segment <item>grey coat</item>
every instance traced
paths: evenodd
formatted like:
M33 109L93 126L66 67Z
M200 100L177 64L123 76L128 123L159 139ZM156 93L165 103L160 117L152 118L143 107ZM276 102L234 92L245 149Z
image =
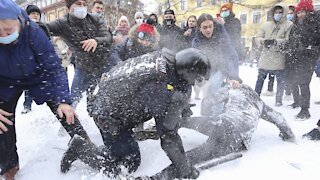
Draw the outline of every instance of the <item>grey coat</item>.
M283 8L283 16L282 18L279 22L275 22L274 20L264 23L258 32L258 33L255 39L257 45L262 46L262 50L258 64L259 69L272 70L280 70L284 69L285 65L285 54L283 50L285 48L283 48L287 42L289 38L290 31L292 26L292 22L286 19L286 14L287 16L288 9L287 5L283 4L284 3L279 3L273 7L280 6ZM276 44L275 45L268 48L264 46L264 40L270 40L272 39L276 40ZM274 11L274 8L271 10Z

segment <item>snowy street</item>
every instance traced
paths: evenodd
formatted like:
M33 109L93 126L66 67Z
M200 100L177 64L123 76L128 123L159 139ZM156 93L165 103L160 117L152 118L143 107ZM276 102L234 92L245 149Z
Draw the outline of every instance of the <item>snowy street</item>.
M315 179L319 176L318 172L320 164L320 143L302 139L301 136L316 127L316 124L320 117L319 111L320 107L313 102L320 99L320 79L314 75L312 79L310 87L311 91L311 105L310 109L311 117L309 120L301 121L297 121L294 117L301 109L292 109L288 106L293 101L283 101L283 106L279 107L275 107L275 96L261 96L266 103L277 111L283 113L296 136L296 143L291 143L283 141L278 135L279 131L275 126L265 121L261 120L257 130L253 137L249 151L243 153L243 157L239 159L202 171L199 180L207 180L214 179L227 180L231 179L262 180L280 179L297 180L302 180ZM61 179L70 180L79 179L84 180L95 179L107 179L104 175L91 169L80 161L76 161L70 171L66 174L60 173L60 162L62 155L67 148L67 145L70 138L67 134L63 136L59 135L59 130L61 126L57 121L46 105L37 106L33 102L31 113L20 115L23 108L23 95L19 100L16 112L16 125L18 153L20 157L20 170L15 178L18 180L26 180L43 179L50 180ZM152 175L160 171L171 163L161 148L159 141L151 140L147 140L139 143L142 156L142 163L138 170L132 176L147 175ZM77 109L77 113L83 126L84 126L93 142L98 145L102 145L102 140L100 134L93 121L87 114L85 101L81 101ZM186 150L196 147L205 141L207 137L195 131L182 128L179 132L182 138ZM240 66L240 76L246 84L254 88L257 77L257 68L252 68L248 66ZM201 100L195 100L193 95L192 102L198 105L192 108L195 117L199 114ZM267 81L266 79L262 93L266 91Z

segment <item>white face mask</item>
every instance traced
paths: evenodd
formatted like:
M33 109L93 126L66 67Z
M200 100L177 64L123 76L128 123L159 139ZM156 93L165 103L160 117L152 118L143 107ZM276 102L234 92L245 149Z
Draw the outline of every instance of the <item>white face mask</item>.
M80 19L84 19L87 15L87 7L74 7L73 15L78 18Z
M143 24L143 19L136 19L135 21L139 26L142 22Z

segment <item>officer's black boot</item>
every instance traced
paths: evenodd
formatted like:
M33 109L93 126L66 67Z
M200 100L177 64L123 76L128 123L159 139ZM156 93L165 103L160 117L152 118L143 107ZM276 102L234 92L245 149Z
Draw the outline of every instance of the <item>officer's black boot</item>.
M309 111L308 108L302 108L301 110L296 116L297 119L309 119L311 116Z
M319 127L320 123L320 119L317 125L319 126L316 128L315 128L308 133L304 134L303 137L303 138L307 138L311 140L320 140L320 125Z
M76 160L79 159L94 169L97 170L105 172L118 173L116 172L115 164L117 163L112 163L112 158L105 159L107 158L105 157L109 157L110 152L104 151L106 152L100 152L96 146L94 144L87 141L83 138L77 135L72 138L72 139L69 144L69 148L65 153L61 162L61 172L65 173L69 171L72 163Z

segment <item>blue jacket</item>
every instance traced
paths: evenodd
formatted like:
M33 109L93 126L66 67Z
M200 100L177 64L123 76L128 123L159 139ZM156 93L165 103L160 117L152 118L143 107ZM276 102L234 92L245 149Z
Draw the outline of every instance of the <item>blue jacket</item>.
M227 77L235 80L239 80L239 60L238 55L236 51L232 45L229 37L224 27L218 23L214 22L214 27L215 27L212 38L207 39L200 31L193 40L192 43L192 47L199 49L205 53L208 57L210 61L212 69L212 74L219 70Z
M63 69L60 61L49 39L40 27L29 19L28 15L24 14L20 18L21 24L21 28L18 40L14 43L9 45L0 45L0 100L8 101L14 96L24 90L29 90L31 95L37 104L41 104L48 101L52 101L54 104L58 105L62 103L71 103L71 100L69 92L68 81L66 73Z

